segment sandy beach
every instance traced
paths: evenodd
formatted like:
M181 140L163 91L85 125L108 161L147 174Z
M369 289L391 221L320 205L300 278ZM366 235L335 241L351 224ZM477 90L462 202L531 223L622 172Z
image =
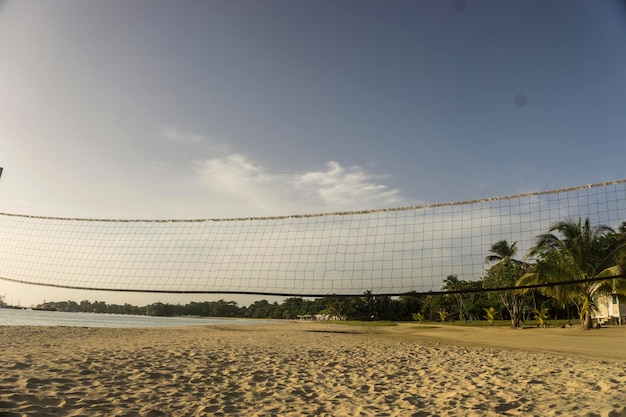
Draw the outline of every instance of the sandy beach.
M264 416L468 416L514 415L529 416L626 416L626 326L598 329L585 332L576 327L537 329L482 328L422 326L406 323L393 327L360 327L303 322L260 325L199 326L180 328L122 329L54 327L0 327L1 356L0 361L0 416L194 416L219 415Z

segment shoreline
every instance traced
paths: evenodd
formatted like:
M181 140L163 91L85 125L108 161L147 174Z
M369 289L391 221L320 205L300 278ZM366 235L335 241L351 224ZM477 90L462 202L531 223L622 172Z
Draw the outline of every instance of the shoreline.
M106 416L110 415L136 417L222 415L352 416L398 416L415 415L468 416L525 415L536 416L579 415L626 415L626 361L607 353L606 344L626 341L626 326L587 331L571 328L530 329L442 327L404 323L391 327L369 327L321 324L312 322L288 322L281 325L219 325L138 329L110 328L1 326L0 331L4 351L0 358L0 411L6 416ZM540 345L537 336L543 336L547 341ZM572 345L583 345L584 354ZM624 352L625 343L614 347Z

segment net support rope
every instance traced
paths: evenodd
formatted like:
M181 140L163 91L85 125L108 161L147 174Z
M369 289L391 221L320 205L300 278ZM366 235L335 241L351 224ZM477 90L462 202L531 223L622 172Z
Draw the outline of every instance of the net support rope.
M616 228L626 217L626 179L553 190L457 202L346 212L244 218L173 220L63 218L0 213L0 279L12 282L72 289L156 293L223 294L243 294L311 297L324 296L358 296L369 290L373 295L401 295L409 293L439 293L445 278L451 274L468 281L481 279L487 266L484 261L491 245L500 240L516 242L521 254L527 253L537 235L545 233L554 222L569 218L589 218L592 224L605 224Z

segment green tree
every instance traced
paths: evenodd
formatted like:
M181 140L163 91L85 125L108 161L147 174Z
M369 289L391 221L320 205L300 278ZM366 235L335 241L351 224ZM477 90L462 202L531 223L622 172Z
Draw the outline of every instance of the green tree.
M489 252L492 253L484 258L486 263L496 263L490 267L483 281L484 288L500 288L513 287L518 280L530 270L530 265L514 258L518 249L515 241L510 246L506 240L501 240L491 246ZM497 296L502 304L508 312L513 326L518 328L523 317L524 303L524 295L521 290L502 290L497 292Z
M283 313L282 318L289 319L295 319L298 315L305 314L304 307L304 300L299 297L291 297L293 298L288 298L283 301L282 306L282 311Z
M422 299L425 297L418 295L414 292L400 296L398 299L398 307L400 318L400 320L404 320L413 319L413 314L416 312L420 312L422 307Z
M446 308L443 304L443 296L439 294L429 294L425 296L424 301L422 307L422 311L427 321L435 321L439 310Z
M458 291L462 290L465 286L466 282L459 279L457 275L450 275L445 278L443 290L448 291ZM454 301L456 305L458 312L459 319L462 321L465 321L465 311L463 294L459 293L455 293L451 294L446 294L445 297Z
M450 301L451 313L452 314L456 313L461 321L466 321L474 316L481 314L475 310L478 299L477 292L471 292L482 287L482 281L468 281L459 279L457 275L449 275L444 281L444 287L441 289L455 293L445 294L444 297L444 301ZM463 291L467 291L467 293L463 293Z
M376 298L373 294L371 290L366 290L361 298L362 306L366 316L366 320L375 320L375 308Z
M267 300L258 300L253 303L247 308L245 317L256 318L269 318L270 316L271 306Z
M341 320L346 320L349 310L349 300L345 298L337 297L333 297L328 307L327 311L329 315L337 317Z
M588 218L583 222L570 219L554 223L548 232L537 237L535 246L529 251L529 256L537 257L537 262L533 270L517 280L519 285L539 283L557 283L567 281L583 281L587 279L618 276L623 270L626 245L622 234L617 234L609 227L605 225L591 226ZM617 278L600 281L589 281L551 287L546 287L543 291L563 304L570 300L578 307L582 329L590 329L592 325L592 313L595 306L595 298L601 294L626 293L626 280Z
M483 308L490 305L488 298L488 294L482 291L480 291L483 287L482 279L474 281L467 281L464 285L464 289L473 291L463 295L463 302L466 320L480 320L483 310Z

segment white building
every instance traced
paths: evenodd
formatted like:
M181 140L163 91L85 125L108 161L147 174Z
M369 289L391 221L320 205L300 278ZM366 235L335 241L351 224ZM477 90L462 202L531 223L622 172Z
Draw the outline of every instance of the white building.
M616 294L607 295L599 296L596 301L597 310L594 315L594 318L597 319L599 324L626 324L626 303L623 297L620 303L620 296Z

